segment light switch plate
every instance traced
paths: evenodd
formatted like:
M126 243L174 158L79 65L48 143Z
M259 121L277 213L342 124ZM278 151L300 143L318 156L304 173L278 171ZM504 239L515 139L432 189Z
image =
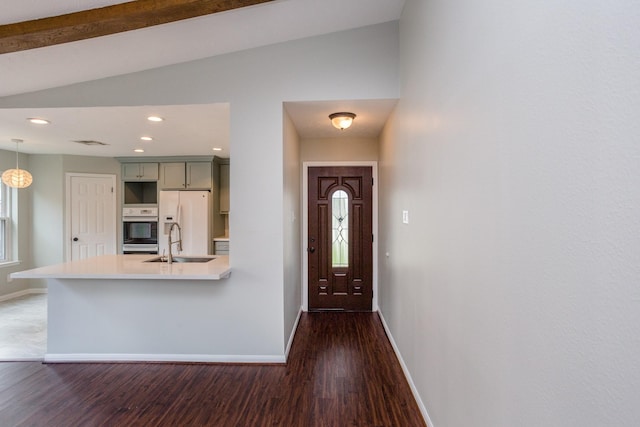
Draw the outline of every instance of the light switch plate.
M407 210L403 210L402 213L402 221L404 224L408 224L409 222L409 211Z

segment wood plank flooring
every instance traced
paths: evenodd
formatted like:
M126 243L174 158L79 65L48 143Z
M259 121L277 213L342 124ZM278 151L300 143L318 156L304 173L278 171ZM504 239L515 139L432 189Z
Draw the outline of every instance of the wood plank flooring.
M425 426L418 408L376 313L303 313L287 365L171 364L43 364L36 362L0 362L0 426L207 426L242 427L265 426L307 427L386 426L402 427Z

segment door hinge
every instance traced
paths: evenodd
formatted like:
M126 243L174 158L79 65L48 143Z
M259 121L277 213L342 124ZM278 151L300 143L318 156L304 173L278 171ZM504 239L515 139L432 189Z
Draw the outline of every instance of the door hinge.
M374 234L372 234L372 242L374 242Z
M374 186L374 178L372 178L372 186Z

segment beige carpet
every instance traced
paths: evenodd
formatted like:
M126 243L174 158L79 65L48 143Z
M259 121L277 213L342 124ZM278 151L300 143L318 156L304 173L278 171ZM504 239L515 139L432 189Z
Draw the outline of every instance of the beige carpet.
M47 313L46 294L33 294L0 302L0 361L12 361L43 360L46 350L47 320Z

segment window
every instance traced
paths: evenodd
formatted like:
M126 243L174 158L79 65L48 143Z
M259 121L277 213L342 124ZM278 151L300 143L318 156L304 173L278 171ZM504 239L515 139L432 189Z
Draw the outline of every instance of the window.
M10 238L11 224L9 198L11 193L6 185L0 182L0 262L4 262L9 261L10 253L9 249L10 247Z
M339 190L332 195L332 267L348 267L349 232L348 205L348 196L345 191Z

